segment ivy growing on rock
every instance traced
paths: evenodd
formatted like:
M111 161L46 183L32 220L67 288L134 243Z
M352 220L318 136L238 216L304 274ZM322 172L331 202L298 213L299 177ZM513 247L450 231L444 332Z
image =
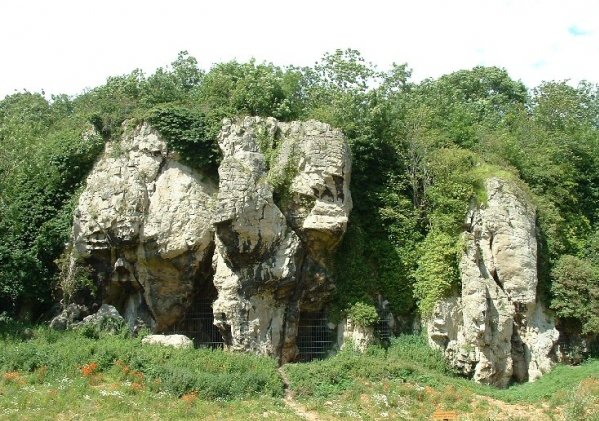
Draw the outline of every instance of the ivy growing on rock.
M221 156L216 140L208 137L204 121L204 116L199 112L194 112L184 107L173 105L165 105L151 110L148 119L151 125L158 130L167 142L169 149L178 153L181 161L195 168L200 169L212 174L216 173Z

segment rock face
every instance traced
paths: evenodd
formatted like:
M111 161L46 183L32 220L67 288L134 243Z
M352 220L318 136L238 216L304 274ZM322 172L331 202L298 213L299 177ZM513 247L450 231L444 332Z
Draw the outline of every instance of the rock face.
M213 231L210 211L216 189L215 183L179 163L169 155L166 143L149 125L143 124L124 135L120 142L109 142L103 155L88 178L86 190L82 193L75 215L73 234L74 253L77 259L91 266L101 286L103 303L114 305L132 326L139 318L159 331L167 328L183 316L195 286L209 281L203 275L209 271L213 245Z
M296 337L300 312L318 312L328 303L334 288L326 262L343 236L352 205L349 187L351 168L349 147L341 132L317 121L282 123L275 120L249 117L237 123L226 120L218 139L223 155L218 181L180 163L160 135L146 123L131 130L126 128L122 140L108 142L105 152L89 176L75 213L70 271L76 273L75 267L89 266L100 289L102 303L114 305L132 327L142 322L157 332L165 332L182 319L197 297L213 300L214 322L223 335L225 347L235 350L249 350L280 357L285 362L297 357Z
M349 148L341 133L324 124L312 121L305 123L279 123L273 119L246 118L241 124L226 122L219 137L219 143L224 157L219 169L220 182L214 221L216 232L215 276L214 283L219 293L214 305L215 323L221 330L231 348L257 351L265 354L280 355L283 361L292 361L297 355L296 340L300 311L320 311L334 289L325 261L339 242L345 230L352 204L349 190L350 168Z
M491 177L486 184L488 202L485 207L472 207L466 222L467 230L464 234L465 251L460 263L461 281L461 295L448 298L437 304L432 318L427 325L431 344L443 350L452 365L479 382L504 387L513 378L519 381L532 381L551 369L554 350L559 335L553 320L538 301L536 294L537 284L537 251L535 217L535 208L526 201L524 193L512 183Z

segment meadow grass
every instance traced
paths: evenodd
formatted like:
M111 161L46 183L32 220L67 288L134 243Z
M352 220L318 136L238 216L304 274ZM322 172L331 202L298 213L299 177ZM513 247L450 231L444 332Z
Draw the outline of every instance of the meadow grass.
M270 358L202 349L177 349L166 347L141 345L141 338L130 338L126 331L116 335L85 330L58 332L43 326L32 327L0 321L0 419L66 419L126 420L131 419L266 419L287 420L302 419L283 402L284 387L275 360ZM453 410L460 414L462 420L510 419L599 420L599 360L590 360L577 367L558 365L553 371L534 383L518 384L502 389L479 385L456 374L440 353L430 348L422 336L406 335L393 339L388 348L372 346L363 354L352 351L350 347L325 360L284 366L290 382L290 389L297 400L322 419L343 419L347 418L429 420L436 409Z
M406 335L393 339L389 348L371 347L364 355L347 349L328 359L310 363L289 365L285 367L293 390L299 399L312 409L340 417L357 416L368 419L383 419L388 417L402 419L430 419L435 409L455 410L466 419L501 419L507 407L514 409L515 413L526 412L531 413L530 419L596 420L599 415L599 360L589 360L579 366L558 365L554 370L533 383L515 384L504 390L477 384L456 374L447 364L441 353L430 348L422 336ZM518 419L518 415L511 414L508 419ZM506 404L497 406L500 401Z

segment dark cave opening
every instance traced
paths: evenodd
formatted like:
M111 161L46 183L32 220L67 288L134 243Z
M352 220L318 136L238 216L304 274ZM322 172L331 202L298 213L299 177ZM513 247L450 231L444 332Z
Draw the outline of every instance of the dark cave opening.
M214 317L212 305L219 294L211 280L195 289L192 299L191 304L182 319L174 325L169 333L178 334L182 334L192 339L195 347L202 347L214 349L223 349L224 341L221 332L214 324Z

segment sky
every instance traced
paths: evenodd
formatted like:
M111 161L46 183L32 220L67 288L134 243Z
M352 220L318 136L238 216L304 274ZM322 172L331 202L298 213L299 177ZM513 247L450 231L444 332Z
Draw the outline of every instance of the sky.
M215 63L231 60L246 61L252 58L280 65L313 65L326 52L349 48L358 49L364 58L386 71L393 63L408 63L415 81L481 65L505 67L512 78L523 81L530 89L543 81L568 79L573 85L584 79L595 83L599 82L599 0L341 0L213 0L209 1L191 0L0 0L0 98L17 91L45 92L46 96L63 93L74 95L104 83L109 76L126 74L138 68L149 74L173 61L179 51L187 50L206 71Z

